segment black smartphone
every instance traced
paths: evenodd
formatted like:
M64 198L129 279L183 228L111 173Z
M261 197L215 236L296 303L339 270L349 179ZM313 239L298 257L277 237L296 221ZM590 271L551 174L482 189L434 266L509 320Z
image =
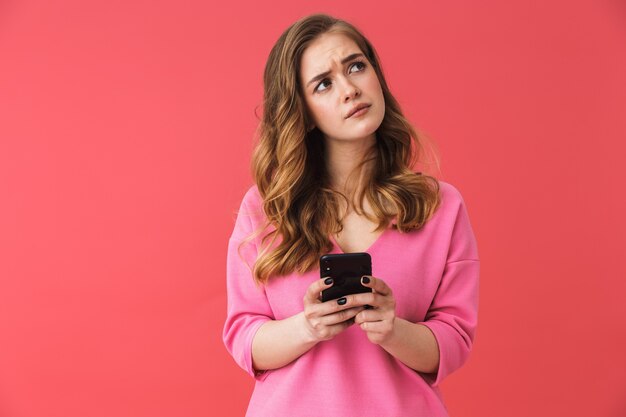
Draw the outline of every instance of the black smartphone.
M350 294L372 292L371 288L366 287L361 284L361 276L372 274L371 259L370 254L363 252L357 253L327 254L320 257L320 277L323 278L329 277L333 278L333 286L321 292L321 301L323 302L339 298Z

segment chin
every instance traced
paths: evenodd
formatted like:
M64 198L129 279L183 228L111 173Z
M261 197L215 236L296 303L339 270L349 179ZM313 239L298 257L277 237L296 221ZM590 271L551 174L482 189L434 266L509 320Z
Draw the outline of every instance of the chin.
M355 129L350 129L349 131L338 134L324 135L326 138L331 139L345 141L358 141L368 137L372 136L376 137L376 133L381 125L382 120L378 123L368 123Z

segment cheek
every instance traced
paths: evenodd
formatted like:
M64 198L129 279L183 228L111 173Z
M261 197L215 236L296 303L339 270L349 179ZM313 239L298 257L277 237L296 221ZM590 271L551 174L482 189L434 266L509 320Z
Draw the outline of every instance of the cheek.
M379 105L378 108L381 114L381 119L384 115L385 111L385 103L384 96L381 85L375 76L374 79L370 81L370 86L369 84L370 89L373 93L372 99L376 101Z
M383 95L382 88L376 76L375 76L370 79L368 83L368 87L370 91L374 91L377 97L381 100L383 100Z
M322 126L332 124L334 119L336 115L329 106L320 103L310 104L309 108L311 115L317 124Z

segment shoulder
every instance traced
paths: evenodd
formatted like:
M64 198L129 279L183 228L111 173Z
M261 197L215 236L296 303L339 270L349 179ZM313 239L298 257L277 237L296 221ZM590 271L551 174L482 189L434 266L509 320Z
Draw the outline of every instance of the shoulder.
M235 228L234 235L239 236L245 236L262 227L266 224L266 218L263 206L263 200L256 185L253 185L246 191L243 197L238 211L237 212L237 218Z
M461 192L456 186L444 181L438 180L440 203L436 211L430 221L432 227L446 227L443 225L447 225L450 227L454 227L461 217L467 217L467 210L464 199Z
M240 217L242 215L248 216L253 219L253 223L258 223L264 219L263 199L256 185L252 185L245 193L242 199L240 208L239 213Z
M438 180L439 190L439 194L441 201L440 210L449 211L458 211L459 208L464 205L464 200L462 195L458 188L453 185L449 183L444 181Z
M242 202L242 207L255 208L262 207L262 198L256 184L250 187L246 192L243 197Z
M476 241L467 208L464 200L459 189L452 185L439 180L441 201L439 212L435 214L436 221L434 223L435 228L439 231L446 230L450 237L449 244L452 249L448 252L448 262L459 260L478 260L478 253Z
M438 180L441 195L445 195L451 197L457 198L461 198L461 194L458 188L453 185L450 183L440 180Z
M435 214L440 223L446 223L453 227L457 227L461 224L467 224L469 228L469 222L468 211L463 197L458 188L447 182L439 181L441 202L437 212Z

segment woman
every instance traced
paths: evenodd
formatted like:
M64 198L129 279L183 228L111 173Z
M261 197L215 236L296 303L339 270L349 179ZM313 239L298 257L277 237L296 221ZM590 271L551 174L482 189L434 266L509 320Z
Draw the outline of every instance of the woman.
M239 365L257 380L247 416L447 416L438 384L467 360L473 343L477 319L479 261L475 240L461 195L453 186L410 170L421 149L421 142L387 87L376 52L368 40L349 23L324 15L313 15L297 21L282 34L269 55L264 76L264 106L259 141L252 160L256 185L245 194L229 244L227 267L228 312L223 334L226 347ZM364 276L361 283L374 291L321 302L319 292L333 285L332 279L320 279L318 258L325 253L368 252L372 258L373 276Z

